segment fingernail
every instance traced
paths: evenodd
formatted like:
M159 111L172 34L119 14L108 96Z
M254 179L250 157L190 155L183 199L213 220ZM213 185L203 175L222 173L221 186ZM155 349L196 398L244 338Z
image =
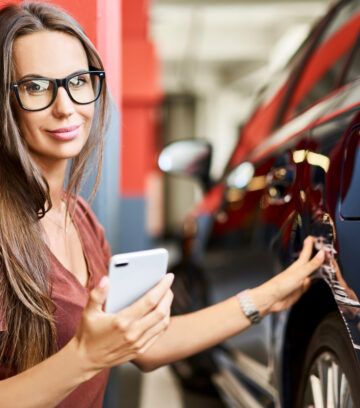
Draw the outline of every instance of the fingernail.
M103 276L98 285L98 287L102 288L106 287L106 286L108 282L108 278L107 276Z
M313 237L309 236L304 240L304 243L309 241L313 239L311 238Z
M172 283L174 279L174 274L172 273L167 273L165 277L169 283Z
M324 251L322 250L318 252L316 256L316 258L321 259L323 259L325 254L324 255Z

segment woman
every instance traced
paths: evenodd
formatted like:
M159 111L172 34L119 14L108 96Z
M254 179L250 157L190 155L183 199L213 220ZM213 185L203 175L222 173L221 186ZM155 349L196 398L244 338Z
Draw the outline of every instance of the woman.
M38 3L29 3L19 6L8 6L0 12L0 91L2 108L0 112L0 287L1 292L0 335L0 407L101 407L109 367L131 361L146 371L207 348L247 328L252 322L242 301L253 302L252 308L261 316L284 309L294 303L310 284L309 275L321 265L325 254L321 252L311 260L312 238L307 239L299 258L293 265L277 277L239 297L235 296L219 304L192 314L169 318L172 295L170 288L174 276L170 273L154 288L133 305L114 315L107 315L102 310L109 284L106 275L110 253L103 231L86 203L77 196L86 163L95 150L100 170L102 154L102 139L107 109L107 96L102 63L96 51L77 23L63 12L51 6ZM66 193L63 188L68 166Z

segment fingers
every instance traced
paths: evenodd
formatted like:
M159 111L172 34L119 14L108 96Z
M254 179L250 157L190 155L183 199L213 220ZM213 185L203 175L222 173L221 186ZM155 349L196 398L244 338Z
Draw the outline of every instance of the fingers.
M118 355L125 346L133 353L138 353L140 349L145 347L150 340L158 335L167 328L169 322L170 308L173 297L170 287L174 277L174 274L167 274L158 284L139 300L127 308L111 316L112 320L112 327L119 340L117 343L119 347L114 350L115 355Z
M324 261L325 257L325 254L323 250L320 251L310 260L313 251L314 237L308 236L304 241L304 245L302 250L297 261L293 264L292 268L300 268L303 278L309 275L320 267Z
M155 336L145 344L144 345L138 352L138 354L142 354L146 352L156 341L158 338L162 333L159 333L159 334Z
M298 259L298 263L304 264L305 263L309 261L311 257L313 249L313 244L314 242L313 237L309 236L304 240L304 242L303 247Z
M155 287L150 290L142 297L137 301L128 307L117 313L124 316L125 316L131 320L139 319L147 314L157 307L163 297L164 297L171 286L174 279L174 275L172 273L168 273Z
M322 250L317 253L312 259L310 259L313 247L313 237L308 237L304 242L304 246L299 257L299 259L283 272L272 279L265 286L269 287L270 293L273 293L275 298L273 306L268 307L270 311L279 311L292 305L309 287L311 283L309 276L321 266L325 258L325 252Z
M85 310L90 311L101 311L104 303L105 303L108 291L109 285L109 280L107 276L104 276L100 281L97 287L94 288L90 293L89 299L86 307Z
M311 284L311 280L308 276L307 278L305 278L302 289L302 293L304 293L310 288Z
M174 278L174 274L169 274L144 296L132 305L116 314L110 314L102 313L102 307L106 299L109 285L108 278L103 278L95 289L91 290L87 306L84 311L76 333L77 343L85 351L86 359L92 367L101 368L131 360L137 356L140 350L146 350L168 326L170 317L170 308L173 296L170 287Z
M157 340L161 335L163 333L159 333L153 337L145 343L141 348L140 344L138 347L134 347L132 354L128 355L126 360L129 361L136 359L140 354L142 354L152 346ZM113 360L111 365L113 366L123 364L124 360L122 355L115 357L115 360Z
M173 294L171 290L168 290L167 294L163 298L156 309L136 322L134 326L138 333L139 337L143 335L148 331L151 333L152 328L157 325L161 322L167 319L168 321L170 314L170 309L173 299Z
M147 315L140 319L134 321L130 324L126 326L126 321L121 315L117 317L116 325L123 334L125 340L134 345L138 349L143 347L150 339L166 329L169 323L170 315L170 308L173 298L173 294L171 290L168 290L167 294L163 298L156 308Z
M302 271L302 275L305 277L310 275L311 273L315 271L323 264L325 257L325 251L321 250L308 262L300 267Z
M150 314L139 321L135 322L133 326L126 329L122 328L122 336L125 341L134 354L133 359L139 354L144 353L158 338L168 328L170 321L170 307L173 296L171 291L169 290L167 294L156 310L152 311ZM119 329L123 322L118 321ZM123 347L122 344L117 351L121 351Z
M138 351L148 347L149 343L153 344L153 339L158 338L158 336L164 332L165 332L169 325L170 320L170 316L167 316L152 327L145 333L140 337L136 343L136 348Z

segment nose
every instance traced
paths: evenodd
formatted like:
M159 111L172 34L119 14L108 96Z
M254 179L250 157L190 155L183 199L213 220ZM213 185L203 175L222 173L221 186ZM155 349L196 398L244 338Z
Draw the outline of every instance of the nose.
M72 101L67 93L66 89L63 87L59 87L57 93L56 98L53 104L52 105L54 115L58 117L67 117L72 115L75 111L74 102Z

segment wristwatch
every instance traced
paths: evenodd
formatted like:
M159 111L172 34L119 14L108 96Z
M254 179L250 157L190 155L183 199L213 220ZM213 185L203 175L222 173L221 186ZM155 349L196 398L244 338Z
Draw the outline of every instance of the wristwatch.
M236 295L237 298L244 314L250 320L252 324L258 324L262 319L258 310L252 300L248 292L248 290L244 290Z

